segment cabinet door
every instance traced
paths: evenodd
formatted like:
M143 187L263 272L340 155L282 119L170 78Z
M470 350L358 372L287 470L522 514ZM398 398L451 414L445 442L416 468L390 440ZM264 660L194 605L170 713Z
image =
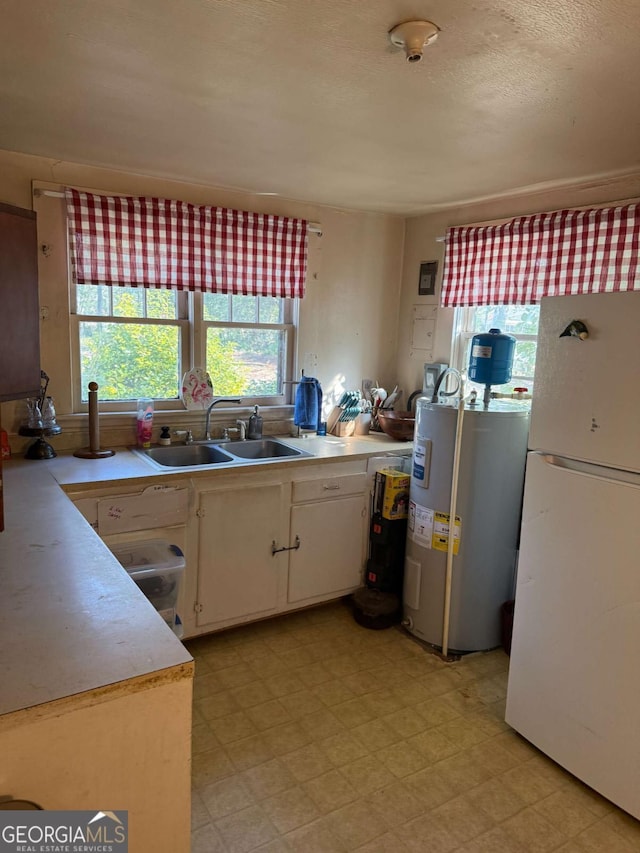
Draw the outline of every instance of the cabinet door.
M40 363L36 217L34 212L0 203L0 298L2 302L2 311L0 315L0 363L3 367L0 373L0 400L11 400L39 394L40 386Z
M361 584L364 564L366 537L366 497L361 494L342 499L332 500L293 506L291 512L291 544L300 537L300 549L290 552L288 587L288 602L295 602L316 597L350 592Z
M244 487L239 489L203 492L200 497L197 624L201 626L252 615L263 615L277 610L279 583L287 556L287 551L272 555L272 543L282 546L287 544L283 531L283 503L284 485L277 483Z

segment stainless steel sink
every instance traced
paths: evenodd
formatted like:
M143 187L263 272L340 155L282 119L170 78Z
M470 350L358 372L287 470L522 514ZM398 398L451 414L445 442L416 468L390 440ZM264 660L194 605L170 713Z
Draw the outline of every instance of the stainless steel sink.
M146 460L156 468L208 467L220 465L231 465L240 466L270 460L313 456L313 454L290 446L276 439L266 437L265 439L227 442L221 444L217 442L207 442L184 445L161 446L146 449L132 448L132 452Z
M134 449L136 453L163 467L180 467L210 465L233 462L234 458L217 446L209 444L195 444L191 445L174 445L166 447L156 447L145 449Z
M225 445L225 449L231 454L242 459L251 460L272 459L286 457L294 457L309 456L310 454L297 448L291 447L283 443L276 439L266 438L264 439L240 441L235 442Z

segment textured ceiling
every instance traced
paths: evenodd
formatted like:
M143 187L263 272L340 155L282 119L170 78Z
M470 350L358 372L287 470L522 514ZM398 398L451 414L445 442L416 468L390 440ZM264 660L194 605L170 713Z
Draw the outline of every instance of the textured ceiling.
M640 107L637 91L640 62L640 2L636 0L493 0L469 2L462 0L374 0L129 0L2 0L0 32L0 148L60 159L346 207L410 214L542 184L634 171L640 163ZM414 18L432 19L441 29L438 40L425 50L424 61L413 64L388 43L387 32L396 23Z

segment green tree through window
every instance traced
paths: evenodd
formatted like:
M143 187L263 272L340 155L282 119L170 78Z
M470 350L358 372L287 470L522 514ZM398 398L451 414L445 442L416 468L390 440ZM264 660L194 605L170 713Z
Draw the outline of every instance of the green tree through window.
M106 402L130 401L142 396L149 396L159 401L179 401L182 375L192 364L183 364L192 348L194 329L202 322L203 351L195 363L204 364L210 374L215 396L237 396L251 399L282 396L289 327L282 318L284 300L249 296L230 296L219 294L206 294L196 300L194 322L186 319L194 314L194 306L187 308L187 294L173 291L136 288L84 285L76 287L81 398L86 403L88 382L95 381L100 387L100 399Z

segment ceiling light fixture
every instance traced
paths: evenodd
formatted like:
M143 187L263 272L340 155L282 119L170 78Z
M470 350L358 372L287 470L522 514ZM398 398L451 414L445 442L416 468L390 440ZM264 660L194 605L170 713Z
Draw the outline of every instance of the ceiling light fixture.
M390 30L388 35L392 44L397 47L403 48L408 62L415 63L422 59L424 47L436 40L440 29L430 21L409 21L397 25Z

